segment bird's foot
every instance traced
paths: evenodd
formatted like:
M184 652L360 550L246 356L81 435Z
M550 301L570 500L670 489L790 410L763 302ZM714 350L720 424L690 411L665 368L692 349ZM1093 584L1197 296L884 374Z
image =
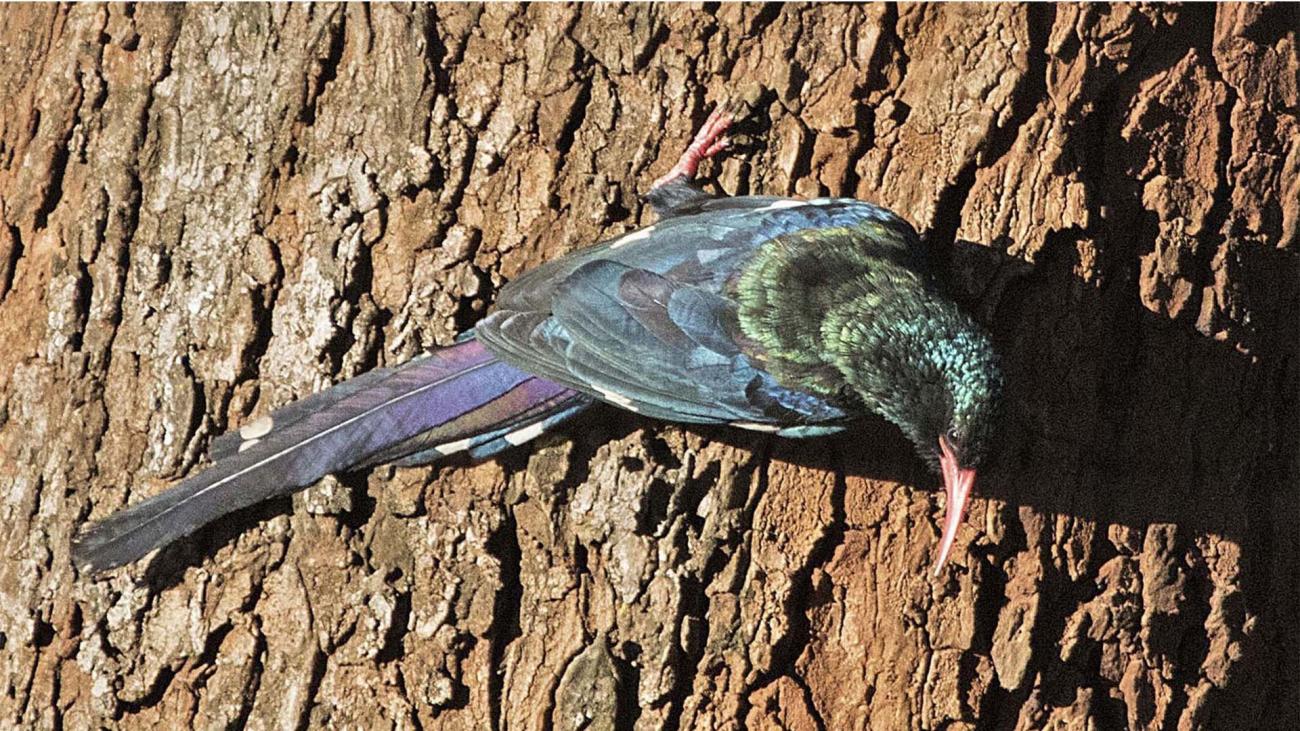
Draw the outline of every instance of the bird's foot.
M700 162L713 156L729 147L730 141L726 133L736 120L736 114L725 104L719 104L710 115L689 146L672 169L653 183L652 190L659 188L678 179L691 180L696 175Z

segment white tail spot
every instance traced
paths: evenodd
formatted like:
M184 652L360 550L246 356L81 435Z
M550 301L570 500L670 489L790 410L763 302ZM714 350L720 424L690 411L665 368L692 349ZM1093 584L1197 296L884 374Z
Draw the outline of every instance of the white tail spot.
M783 427L779 425L753 422L736 421L731 423L733 426L749 430L768 433L775 433L780 431Z
M771 203L763 208L757 209L757 213L766 211L793 208L808 205L806 201L791 199L781 199Z
M539 422L505 435L504 439L511 445L519 445L528 442L542 434L545 430L545 422Z
M242 438L248 440L256 440L268 434L273 429L273 419L268 415L264 415L253 421L239 428L239 433Z
M610 247L611 249L618 248L630 243L648 238L652 235L655 227L653 225L638 230L624 236L614 242Z
M463 439L438 445L433 448L444 455L447 455L463 451L469 448L473 438Z
M604 399L609 402L631 411L637 411L633 401L625 396L616 392L604 389L598 388Z

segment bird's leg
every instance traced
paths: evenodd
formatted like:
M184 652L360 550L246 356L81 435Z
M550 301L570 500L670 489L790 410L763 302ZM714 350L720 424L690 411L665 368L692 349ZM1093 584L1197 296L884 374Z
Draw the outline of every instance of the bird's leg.
M730 145L726 133L736 119L735 113L723 105L719 105L711 114L674 167L655 182L645 197L661 218L687 214L697 211L702 204L714 197L691 183L702 160L712 157Z
M715 155L729 146L730 140L725 134L735 120L734 114L720 104L710 115L691 143L675 165L668 173L656 180L651 189L653 191L678 180L688 181L693 179L697 172L700 162Z

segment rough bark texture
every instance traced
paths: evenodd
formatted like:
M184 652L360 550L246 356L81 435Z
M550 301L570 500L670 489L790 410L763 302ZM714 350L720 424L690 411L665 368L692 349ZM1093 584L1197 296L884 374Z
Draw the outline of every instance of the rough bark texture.
M1300 721L1300 386L1297 259L1300 255L1300 99L1295 6L1016 6L426 7L6 6L0 38L0 521L0 724L49 728L156 727L523 729L1296 728ZM929 577L942 499L902 437L879 424L842 439L798 444L724 430L682 429L605 409L552 440L492 463L345 474L294 498L248 510L136 566L96 580L76 575L67 558L73 530L198 468L214 434L332 382L444 342L479 318L503 281L544 260L651 219L636 194L668 167L716 100L742 97L755 109L751 144L712 169L726 191L857 196L892 207L917 225L965 298L993 327L1011 379L999 449L943 576Z

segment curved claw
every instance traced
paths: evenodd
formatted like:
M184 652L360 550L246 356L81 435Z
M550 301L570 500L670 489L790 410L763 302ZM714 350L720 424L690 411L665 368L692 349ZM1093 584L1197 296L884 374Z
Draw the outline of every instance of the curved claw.
M655 181L652 190L680 178L691 180L696 174L700 162L713 156L729 147L731 141L726 137L726 133L736 120L735 114L729 110L725 104L719 104L711 113L675 166L666 174Z

